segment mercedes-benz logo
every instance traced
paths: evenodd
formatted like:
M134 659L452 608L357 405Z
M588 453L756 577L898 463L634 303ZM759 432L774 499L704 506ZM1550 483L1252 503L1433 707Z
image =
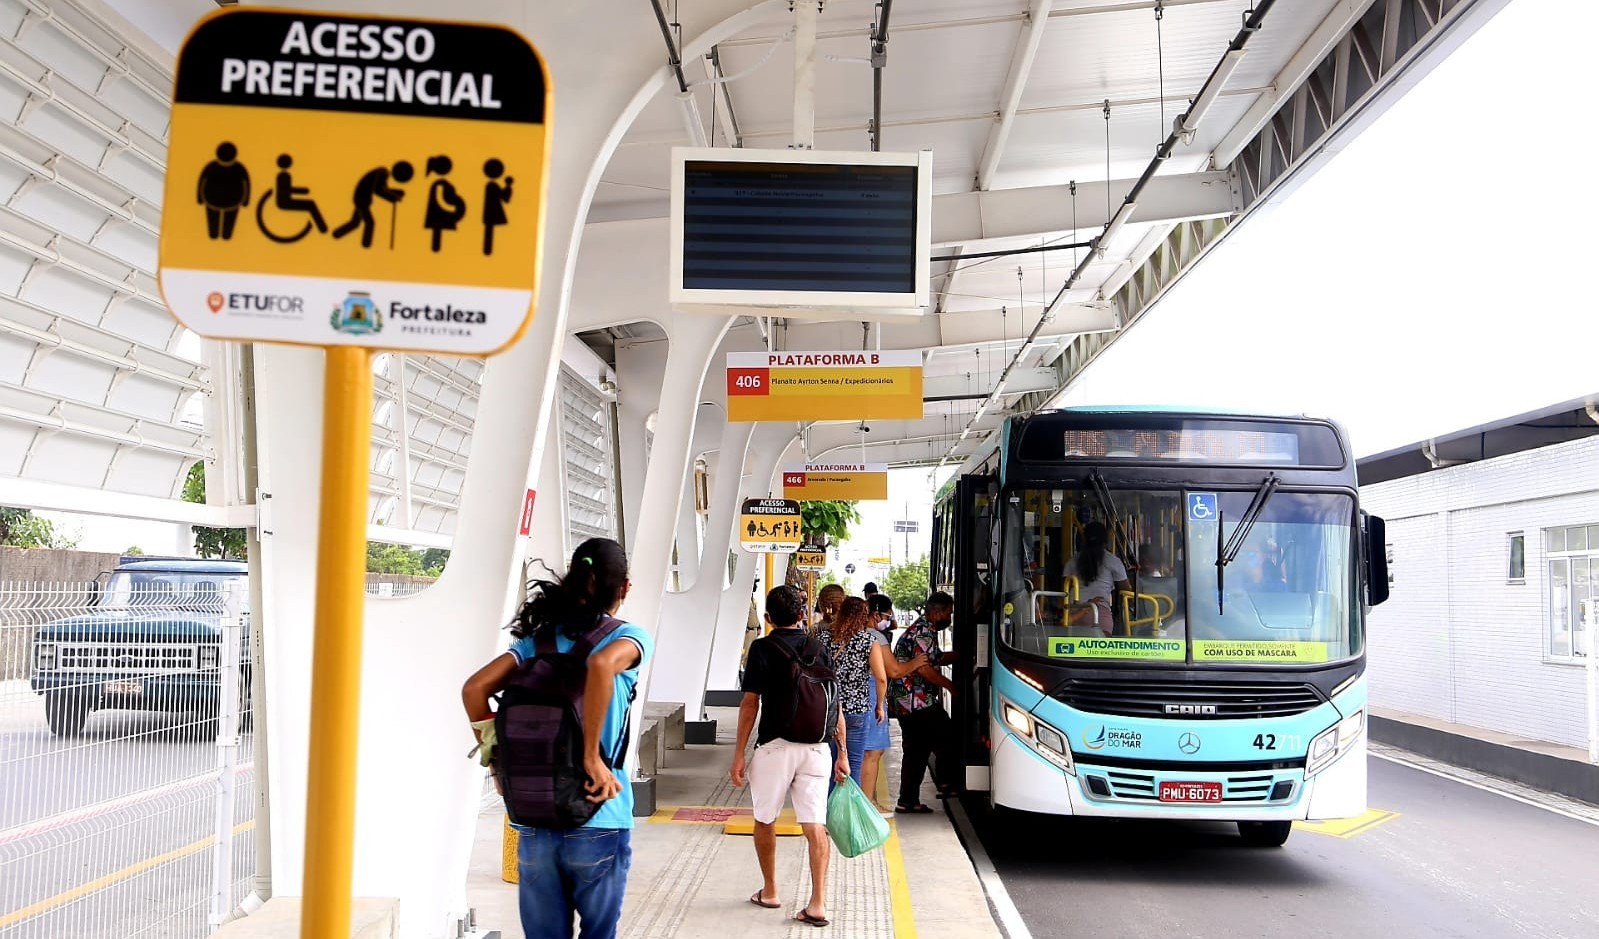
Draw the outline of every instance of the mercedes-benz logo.
M1200 738L1197 734L1189 732L1181 735L1178 742L1178 746L1182 753L1189 755L1197 753L1201 748L1201 742Z

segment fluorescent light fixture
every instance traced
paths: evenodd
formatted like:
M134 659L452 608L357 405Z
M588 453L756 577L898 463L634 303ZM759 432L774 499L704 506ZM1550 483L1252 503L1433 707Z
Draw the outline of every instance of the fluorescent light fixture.
M1099 239L1099 253L1103 256L1113 238L1129 220L1137 206L1137 202L1124 202L1120 208L1111 219L1105 230Z
M1194 132L1219 95L1227 80L1241 63L1246 54L1246 49L1233 49L1224 54L1217 67L1194 101L1188 111L1181 128L1185 134Z

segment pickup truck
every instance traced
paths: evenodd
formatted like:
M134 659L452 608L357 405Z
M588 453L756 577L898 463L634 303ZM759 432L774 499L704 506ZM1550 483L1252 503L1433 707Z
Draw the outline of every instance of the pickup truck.
M186 559L124 559L113 571L101 576L92 610L50 622L37 628L32 647L30 686L35 693L43 695L48 726L56 736L71 737L81 734L90 713L96 710L145 710L216 715L225 594L230 585L244 596L248 573L245 562ZM240 638L241 702L249 700L249 619L246 612Z

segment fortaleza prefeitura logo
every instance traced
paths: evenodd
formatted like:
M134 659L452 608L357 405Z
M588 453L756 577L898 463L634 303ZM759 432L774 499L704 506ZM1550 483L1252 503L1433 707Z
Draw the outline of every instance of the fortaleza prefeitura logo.
M379 333L383 327L383 319L376 304L368 293L354 290L340 305L334 308L330 321L332 327L335 331L351 335L367 335Z

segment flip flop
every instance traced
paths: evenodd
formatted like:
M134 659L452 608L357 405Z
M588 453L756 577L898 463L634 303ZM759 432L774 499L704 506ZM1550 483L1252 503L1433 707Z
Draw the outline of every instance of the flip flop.
M917 803L916 805L908 807L902 806L896 806L895 812L902 814L931 814L934 810L922 803Z
M807 910L802 909L794 916L795 920L819 928L829 926L830 922L827 918L817 917L809 914Z
M768 903L761 900L762 890L758 890L750 896L749 902L757 906L768 909L774 909L781 908L782 904L779 902Z

